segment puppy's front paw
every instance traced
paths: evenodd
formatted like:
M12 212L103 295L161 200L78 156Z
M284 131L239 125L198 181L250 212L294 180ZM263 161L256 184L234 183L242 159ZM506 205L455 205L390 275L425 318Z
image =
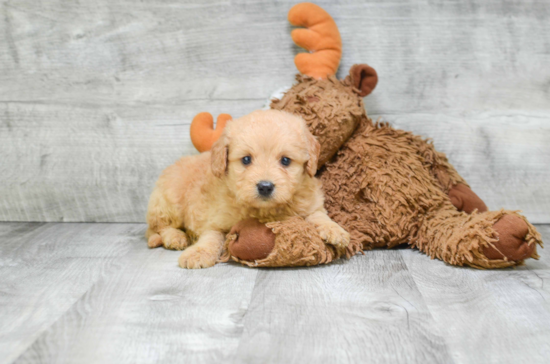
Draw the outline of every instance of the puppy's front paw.
M195 269L206 268L214 266L218 259L218 255L200 247L192 246L185 251L181 254L178 260L180 267L190 269Z
M316 226L320 237L324 240L329 244L333 245L339 248L343 248L347 247L350 241L350 234L336 223L332 221L328 222L324 222Z

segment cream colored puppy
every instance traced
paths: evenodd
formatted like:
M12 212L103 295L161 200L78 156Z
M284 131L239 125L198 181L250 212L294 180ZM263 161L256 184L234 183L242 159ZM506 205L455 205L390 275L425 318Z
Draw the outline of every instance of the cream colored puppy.
M305 218L316 226L322 238L332 245L348 246L350 235L327 216L320 182L315 177L320 147L318 142L309 131L303 119L285 112L273 110L257 111L228 123L220 138L213 146L211 152L205 152L197 156L184 157L168 168L162 173L150 198L147 216L148 227L147 234L149 248L163 245L167 249L185 250L179 258L180 266L186 268L201 268L213 266L220 256L226 233L238 222L252 216L263 222L278 221L297 215ZM190 241L196 239L196 243L190 246Z

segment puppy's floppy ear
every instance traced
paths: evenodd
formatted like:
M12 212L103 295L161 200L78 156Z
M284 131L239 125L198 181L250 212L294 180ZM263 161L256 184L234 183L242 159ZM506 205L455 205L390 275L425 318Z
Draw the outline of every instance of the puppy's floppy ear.
M312 177L316 175L318 165L318 161L320 153L320 144L314 136L307 129L306 136L307 142L307 146L309 158L306 164L306 171L308 175Z
M211 168L212 172L216 177L220 178L225 175L228 163L228 152L229 140L226 132L228 128L226 128L218 140L212 145L211 154Z

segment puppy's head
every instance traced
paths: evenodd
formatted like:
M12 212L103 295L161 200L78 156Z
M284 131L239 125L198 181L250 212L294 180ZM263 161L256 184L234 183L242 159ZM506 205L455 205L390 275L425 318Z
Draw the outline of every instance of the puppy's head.
M303 119L297 116L285 112L274 110L262 110L234 120L227 125L219 140L212 147L211 166L213 174L219 178L224 178L227 185L239 203L258 208L270 208L290 202L293 196L303 185L305 179L314 177L320 150L320 145L309 131Z

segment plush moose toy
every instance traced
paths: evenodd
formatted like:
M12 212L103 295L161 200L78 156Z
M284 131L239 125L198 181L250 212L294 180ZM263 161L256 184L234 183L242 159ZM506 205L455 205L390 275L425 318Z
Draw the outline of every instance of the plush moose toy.
M536 244L542 245L540 234L522 215L510 210L490 211L448 161L444 154L436 151L431 143L409 132L398 130L385 123L375 123L367 116L362 98L372 92L377 83L377 73L368 65L354 65L344 80L334 78L341 57L341 40L337 26L329 14L315 4L302 3L293 7L287 15L291 24L305 28L293 30L291 35L297 45L311 52L296 55L295 63L301 74L296 76L297 83L279 99L272 100L271 108L296 114L304 118L321 145L318 175L322 182L325 195L325 205L330 217L351 233L351 241L347 248L339 250L333 246L325 244L312 225L299 217L264 224L252 219L239 222L227 236L224 260L232 259L250 266L262 267L305 266L327 263L344 256L349 257L359 252L375 248L391 248L404 243L452 265L466 265L478 268L501 268L521 264L525 258L537 258ZM191 136L194 144L201 152L209 149L231 116L220 114L216 131L212 129L213 119L209 113L201 113L192 121Z

